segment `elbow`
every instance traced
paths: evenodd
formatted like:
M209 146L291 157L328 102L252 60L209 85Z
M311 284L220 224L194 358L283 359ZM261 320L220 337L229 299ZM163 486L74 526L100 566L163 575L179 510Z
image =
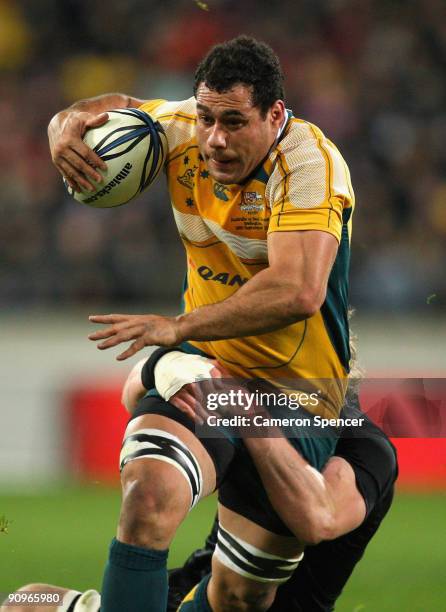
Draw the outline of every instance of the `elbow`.
M290 292L287 305L290 315L293 320L300 320L310 318L316 314L320 309L325 300L326 295L326 291L320 291L308 289L304 290L301 289Z
M304 544L313 546L327 540L331 540L337 538L335 521L333 515L328 512L321 515L310 517L304 530L299 529L299 533L295 533L296 537Z

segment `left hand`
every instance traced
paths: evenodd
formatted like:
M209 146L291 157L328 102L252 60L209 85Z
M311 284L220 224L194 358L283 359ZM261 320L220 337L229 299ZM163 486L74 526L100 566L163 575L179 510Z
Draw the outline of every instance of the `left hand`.
M157 315L142 315L111 314L107 315L90 315L89 320L94 323L104 324L109 326L88 335L88 338L93 341L104 340L96 346L100 351L115 346L127 341L134 340L128 349L117 356L117 360L124 360L132 356L146 346L175 346L184 339L180 337L179 324L176 318Z

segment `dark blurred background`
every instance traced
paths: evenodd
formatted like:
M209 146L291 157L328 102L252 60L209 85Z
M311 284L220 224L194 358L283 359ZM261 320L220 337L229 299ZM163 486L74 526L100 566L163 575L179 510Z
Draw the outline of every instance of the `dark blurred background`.
M446 4L444 0L402 1L378 0L313 0L273 2L262 0L209 0L207 12L192 0L128 0L124 2L101 2L97 0L0 0L0 298L5 307L118 303L178 302L184 266L182 250L172 219L168 196L162 180L135 202L116 210L94 210L77 204L66 195L60 177L50 162L45 128L53 114L78 99L116 90L144 98L182 99L191 96L193 71L198 61L211 45L244 32L270 43L280 56L286 76L287 104L295 114L316 124L337 144L350 166L357 202L353 239L351 302L362 311L412 312L426 316L444 310L446 287L446 78Z

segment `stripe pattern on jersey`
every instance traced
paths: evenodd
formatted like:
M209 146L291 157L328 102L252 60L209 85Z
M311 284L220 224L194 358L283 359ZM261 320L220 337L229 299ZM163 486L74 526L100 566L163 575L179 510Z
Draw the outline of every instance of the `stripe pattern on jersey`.
M183 213L173 208L175 220L180 234L189 241L198 243L207 241L214 236L220 241L226 244L231 251L241 259L246 259L250 260L255 259L267 260L267 239L255 239L239 236L222 228L218 223L200 216L191 214Z
M122 446L120 458L120 469L121 471L128 462L141 458L148 459L156 459L168 463L176 468L184 477L190 486L191 498L191 508L197 503L201 496L203 484L203 479L200 466L194 455L180 439L170 433L156 429L141 429L125 438Z
M251 579L255 581L269 583L283 583L289 579L303 557L303 552L298 558L288 559L267 553L255 547L241 539L231 534L220 525L218 533L218 539L215 551L216 558L224 565L233 571L240 575Z

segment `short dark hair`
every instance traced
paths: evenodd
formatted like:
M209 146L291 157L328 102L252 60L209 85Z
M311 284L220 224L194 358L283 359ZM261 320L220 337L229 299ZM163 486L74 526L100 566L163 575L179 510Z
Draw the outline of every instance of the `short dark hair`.
M235 85L242 84L252 87L254 106L259 107L263 116L277 99L284 99L283 74L278 57L268 45L244 34L229 41L214 46L200 63L195 73L194 88L194 95L196 95L200 83L204 83L208 88L219 93L226 92Z

